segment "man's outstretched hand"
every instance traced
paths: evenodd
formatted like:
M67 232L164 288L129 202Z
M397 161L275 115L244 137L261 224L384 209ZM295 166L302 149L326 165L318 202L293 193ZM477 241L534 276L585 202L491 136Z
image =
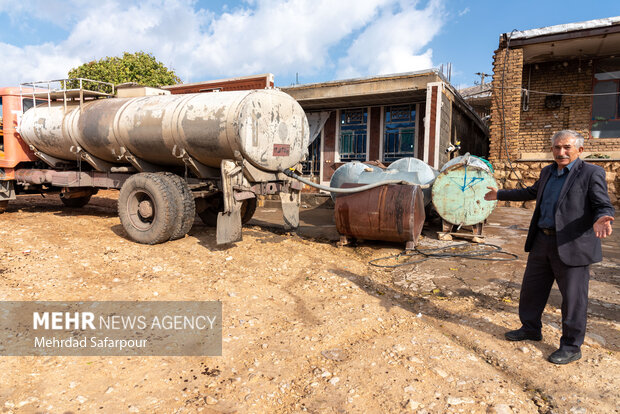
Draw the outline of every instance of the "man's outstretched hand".
M601 239L610 236L612 233L612 225L614 218L610 216L603 216L596 221L593 226L596 236Z
M498 200L497 199L497 188L491 187L490 186L486 188L490 190L490 191L485 194L484 199L488 201Z

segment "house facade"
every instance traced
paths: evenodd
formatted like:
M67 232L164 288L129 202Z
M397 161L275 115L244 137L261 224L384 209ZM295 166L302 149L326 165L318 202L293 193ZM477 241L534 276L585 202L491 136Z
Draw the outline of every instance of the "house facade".
M305 110L309 120L311 132L310 156L304 167L304 174L323 184L328 184L336 168L343 163L353 161L374 161L385 165L404 157L415 157L438 169L453 156L469 152L474 155L488 157L488 130L482 121L437 69L417 72L292 86L281 89L295 98ZM460 152L450 151L451 145L459 142L461 146Z
M553 161L550 152L552 134L565 128L579 131L585 138L584 160L601 166L606 170L610 197L618 205L620 159L620 17L609 18L502 34L494 58L494 69L491 108L490 137L490 159L496 170L496 177L503 188L517 188L520 184L531 185L536 181L541 168ZM527 202L524 206L532 206L534 202Z

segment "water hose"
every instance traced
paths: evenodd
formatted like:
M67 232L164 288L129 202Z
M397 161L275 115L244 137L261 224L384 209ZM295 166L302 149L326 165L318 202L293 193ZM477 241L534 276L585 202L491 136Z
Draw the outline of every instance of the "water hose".
M321 185L313 182L296 174L292 168L287 169L279 169L280 172L291 178L293 178L309 186L328 192L342 194L350 194L364 191L385 185L391 184L412 185L418 186L422 189L426 189L431 187L431 184L419 185L421 184L413 183L403 180L388 180L352 188L338 188Z

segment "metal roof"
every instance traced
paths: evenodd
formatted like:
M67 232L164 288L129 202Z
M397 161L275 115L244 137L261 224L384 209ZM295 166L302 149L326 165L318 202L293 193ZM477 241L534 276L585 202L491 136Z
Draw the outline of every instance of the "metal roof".
M620 16L612 17L587 21L550 26L546 27L513 32L511 38L512 40L521 39L528 39L541 36L545 36L555 34L567 33L572 32L591 29L602 28L620 24ZM505 33L504 36L510 37L510 33Z
M330 81L313 83L292 85L285 87L281 87L281 89L293 90L294 89L315 88L325 86L329 86L346 84L363 83L374 81L379 81L389 79L405 78L420 75L435 75L441 78L445 82L449 82L438 68L431 68L429 69L409 72L371 76Z
M523 48L523 63L534 63L574 59L590 59L608 56L620 55L620 16L601 19L557 25L535 29L505 33L500 36L499 48Z
M476 85L471 87L465 88L458 90L463 98L478 97L483 97L491 95L492 87L492 83L484 83L486 84Z

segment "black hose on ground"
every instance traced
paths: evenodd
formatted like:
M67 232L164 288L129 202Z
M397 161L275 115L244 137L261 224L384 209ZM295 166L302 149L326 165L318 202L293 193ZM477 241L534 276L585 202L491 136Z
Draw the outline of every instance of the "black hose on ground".
M503 249L499 246L485 243L478 243L473 245L469 243L460 243L431 249L423 249L405 250L398 254L371 260L369 264L376 267L387 268L395 268L423 262L432 258L465 258L475 260L498 261L510 261L518 259L518 255L501 250ZM422 257L417 260L408 260L402 263L390 264L378 264L377 262L393 259L398 260L402 258L406 259L408 258L412 259L416 257ZM470 249L466 251L454 252L446 251L466 247L470 248L474 246L485 246L491 249ZM486 257L494 254L504 255L509 257Z

